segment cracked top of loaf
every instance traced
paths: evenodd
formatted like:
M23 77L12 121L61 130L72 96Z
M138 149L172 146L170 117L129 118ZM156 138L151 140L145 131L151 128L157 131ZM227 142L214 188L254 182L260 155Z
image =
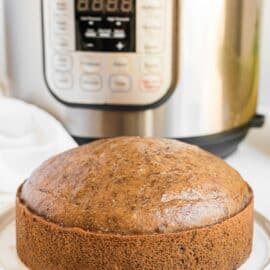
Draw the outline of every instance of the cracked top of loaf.
M245 208L252 198L252 191L246 183L236 171L220 159L196 147L177 141L165 139L133 137L120 137L111 139L101 140L66 152L50 159L41 165L22 186L20 198L31 211L49 221L65 227L76 227L96 233L108 233L126 235L133 235L177 232L211 225L222 221L238 213Z

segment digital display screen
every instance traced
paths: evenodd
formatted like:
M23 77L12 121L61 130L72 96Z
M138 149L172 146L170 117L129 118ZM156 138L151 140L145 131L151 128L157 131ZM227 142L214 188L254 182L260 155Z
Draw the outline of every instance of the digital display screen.
M80 12L98 12L117 13L121 12L123 13L127 13L132 12L134 7L133 5L133 1L131 0L78 0L77 5L77 10Z
M77 50L82 51L118 52L136 52L136 0L75 0L76 36L76 44Z

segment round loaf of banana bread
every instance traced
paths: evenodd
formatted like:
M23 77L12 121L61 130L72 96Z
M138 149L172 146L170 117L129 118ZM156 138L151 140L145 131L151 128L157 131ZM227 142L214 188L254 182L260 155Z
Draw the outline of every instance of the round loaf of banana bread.
M246 261L251 251L253 227L253 195L252 190L236 171L220 159L196 147L175 140L134 137L121 137L98 141L66 152L54 157L42 164L18 190L16 207L17 252L22 261L32 270L44 269L49 270L131 270L135 269L156 270L197 270L204 269L234 270Z

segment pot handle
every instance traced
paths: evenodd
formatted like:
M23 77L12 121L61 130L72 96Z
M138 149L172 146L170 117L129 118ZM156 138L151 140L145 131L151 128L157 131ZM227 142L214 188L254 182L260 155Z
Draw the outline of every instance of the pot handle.
M265 120L265 116L261 114L256 114L252 120L250 122L250 127L253 128L260 128L264 126Z

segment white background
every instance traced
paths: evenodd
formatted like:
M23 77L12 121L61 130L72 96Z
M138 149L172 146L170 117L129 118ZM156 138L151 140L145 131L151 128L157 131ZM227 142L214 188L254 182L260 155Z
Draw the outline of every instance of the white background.
M3 10L2 8L3 0L0 0L0 89L1 87L1 78L3 74L5 69L5 64L4 51L4 41L3 24Z
M262 21L261 42L261 66L260 73L261 71L260 82L260 104L264 105L268 107L270 113L270 0L263 0Z

